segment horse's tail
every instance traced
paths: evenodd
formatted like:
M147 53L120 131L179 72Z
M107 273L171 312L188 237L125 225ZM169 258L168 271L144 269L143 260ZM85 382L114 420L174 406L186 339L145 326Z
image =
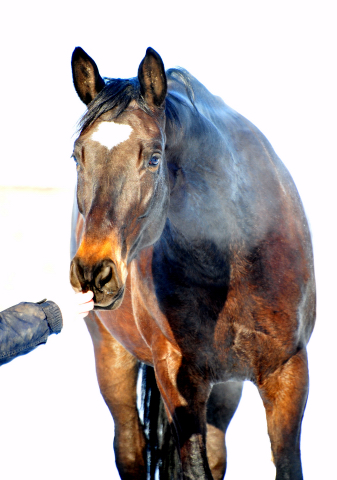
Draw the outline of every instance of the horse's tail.
M156 473L159 472L159 480L177 480L181 476L179 459L170 425L165 411L164 404L157 385L153 368L142 363L140 370L141 376L141 401L140 412L143 420L144 430L147 442L147 475L150 480L155 480Z

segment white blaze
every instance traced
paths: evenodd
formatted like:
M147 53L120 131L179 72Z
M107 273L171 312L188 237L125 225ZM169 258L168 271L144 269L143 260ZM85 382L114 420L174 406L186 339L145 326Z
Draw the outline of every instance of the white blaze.
M92 134L91 139L99 143L104 146L110 150L114 147L125 141L129 138L132 131L132 127L128 125L120 124L116 123L112 122L101 122L95 132Z

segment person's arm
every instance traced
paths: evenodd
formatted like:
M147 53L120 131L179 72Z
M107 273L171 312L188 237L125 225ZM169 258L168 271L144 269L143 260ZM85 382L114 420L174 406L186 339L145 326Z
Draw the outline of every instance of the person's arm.
M39 345L46 342L50 334L60 332L63 324L61 311L57 305L51 301L43 301L43 303L30 303L24 302L0 312L0 365L8 362L17 356L25 354L29 352Z
M52 301L43 300L37 303L32 303L24 302L0 312L0 365L7 363L17 356L28 353L39 345L47 342L48 336L54 333L57 334L61 331L63 324L62 314L60 309L57 304ZM74 295L75 301L71 312L81 319L93 309L92 292Z

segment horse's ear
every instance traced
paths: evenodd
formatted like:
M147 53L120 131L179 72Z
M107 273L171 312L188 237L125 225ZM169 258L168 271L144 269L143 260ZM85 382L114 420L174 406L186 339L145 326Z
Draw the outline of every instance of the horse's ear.
M96 63L82 48L78 47L73 51L71 64L72 66L73 80L76 91L82 101L87 105L92 101L103 88L105 84L104 81L100 75Z
M146 50L146 54L139 67L138 73L138 77L140 84L141 93L149 107L153 110L163 107L167 92L167 81L163 62L158 53L150 47Z

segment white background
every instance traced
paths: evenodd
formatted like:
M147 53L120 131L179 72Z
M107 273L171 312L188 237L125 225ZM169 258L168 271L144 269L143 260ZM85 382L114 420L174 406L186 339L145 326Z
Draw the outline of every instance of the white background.
M134 77L148 46L152 46L162 57L166 68L181 66L187 69L211 91L258 126L267 137L294 177L307 212L313 235L318 292L317 326L309 345L311 391L303 424L302 457L305 480L335 476L336 427L335 390L337 316L335 307L336 287L336 106L336 14L333 2L244 0L196 2L188 1L113 1L25 2L21 0L2 7L0 23L1 47L1 121L0 218L1 223L0 278L0 304L1 310L23 300L36 301L46 296L56 300L68 292L69 231L75 172L71 156L76 123L84 109L72 86L70 60L73 49L79 44L95 60L102 76ZM113 423L97 387L91 342L84 323L68 320L61 335L51 337L46 345L0 368L0 476L5 479L117 479L112 449ZM245 478L272 479L274 475L262 404L253 386L247 383L242 401L228 432L228 480Z

